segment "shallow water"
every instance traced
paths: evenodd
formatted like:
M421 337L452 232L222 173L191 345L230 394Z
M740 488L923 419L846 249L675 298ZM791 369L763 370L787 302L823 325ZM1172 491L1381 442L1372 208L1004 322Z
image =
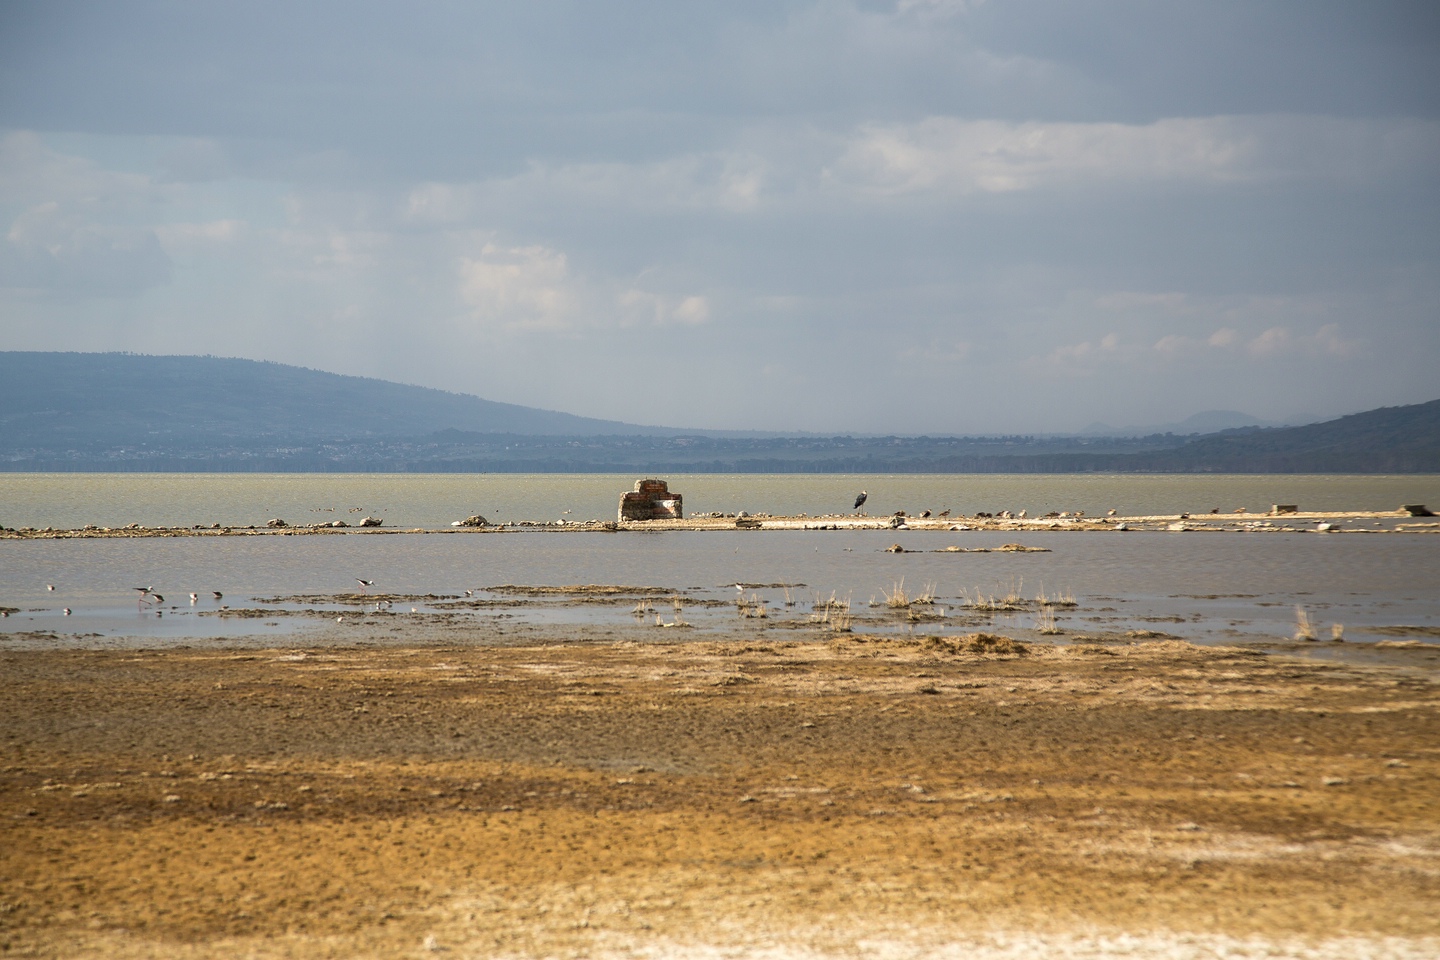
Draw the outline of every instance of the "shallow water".
M259 525L276 516L296 525L376 516L388 527L439 529L478 512L492 521L614 519L620 493L632 487L634 475L390 474L0 474L0 527L152 526ZM947 509L966 514L1026 509L1033 517L1054 510L1150 515L1208 512L1213 508L1265 511L1274 503L1295 503L1307 511L1394 510L1402 503L1440 504L1440 476L1172 475L750 475L681 474L669 477L672 488L683 494L687 514L716 511L815 516L849 511L856 493L867 490L870 515Z
M78 643L125 636L141 643L301 634L339 641L361 608L356 577L374 581L374 592L435 597L400 601L389 611L389 623L403 629L413 606L416 626L446 611L486 629L502 622L624 628L650 625L655 613L672 622L676 613L665 595L639 620L631 612L640 595L583 603L564 595L529 598L521 605L454 609L444 604L475 590L474 603L514 599L483 590L498 585L610 584L660 588L682 597L682 615L696 631L664 631L667 639L749 631L808 636L821 629L807 624L817 598L849 601L857 632L956 633L982 628L1031 635L1037 625L1036 596L1074 595L1076 606L1053 611L1064 636L1149 629L1199 642L1272 641L1294 633L1297 604L1312 618L1322 639L1340 622L1347 640L1413 639L1432 643L1440 633L1440 536L1420 534L1208 533L1013 533L937 531L727 531L641 533L457 533L345 536L25 540L0 542L0 605L20 610L0 623L0 636L49 630ZM885 595L901 583L911 596L931 589L935 599L917 624L885 606ZM978 617L966 601L1009 593L1031 600L1028 610ZM1048 553L952 553L945 547L996 547L1015 540ZM766 619L741 619L733 602L740 596L766 601ZM160 609L137 603L136 586L150 586L167 598ZM218 615L222 606L273 611L273 615L242 618ZM297 595L324 599L263 602ZM893 542L908 552L886 553Z

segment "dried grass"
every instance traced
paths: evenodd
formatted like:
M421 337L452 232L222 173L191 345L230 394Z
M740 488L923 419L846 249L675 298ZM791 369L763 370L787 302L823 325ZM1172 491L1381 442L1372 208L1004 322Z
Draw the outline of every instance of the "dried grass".
M981 633L977 633L959 637L932 637L924 639L922 646L925 650L953 654L987 654L1005 656L1026 656L1031 652L1025 645L1008 637Z
M1293 638L1298 641L1313 641L1317 639L1314 626L1307 613L1302 606L1296 605L1296 628Z

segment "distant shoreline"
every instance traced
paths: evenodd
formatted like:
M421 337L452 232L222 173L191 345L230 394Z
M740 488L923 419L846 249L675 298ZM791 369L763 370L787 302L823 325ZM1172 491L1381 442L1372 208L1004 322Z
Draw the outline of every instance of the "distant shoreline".
M748 531L825 531L1028 532L1317 533L1328 535L1363 533L1440 533L1440 518L1415 517L1403 510L1379 511L1351 510L1343 511L1291 511L1275 513L1184 514L1092 517L1080 516L1030 517L935 517L830 515L826 516L709 515L677 520L618 521L516 521L475 526L454 525L440 528L317 524L248 526L201 524L189 526L150 526L135 524L118 527L88 525L77 528L0 528L0 540L198 537L436 534L581 533ZM1346 526L1361 521L1377 524L1371 527Z

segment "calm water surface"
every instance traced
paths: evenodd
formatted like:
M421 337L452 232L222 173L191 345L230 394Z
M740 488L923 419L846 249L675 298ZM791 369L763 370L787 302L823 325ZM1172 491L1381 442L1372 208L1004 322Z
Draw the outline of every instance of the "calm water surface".
M131 637L147 643L187 638L232 638L306 631L342 640L344 627L324 616L240 620L213 616L221 602L229 606L355 613L356 576L375 581L374 590L387 593L500 599L483 588L501 585L613 584L664 588L686 598L685 616L699 637L716 630L776 631L807 618L816 597L848 599L861 631L954 633L980 628L1027 631L1036 625L1031 611L982 622L966 618L965 597L1071 593L1078 607L1056 611L1067 634L1149 628L1204 643L1286 637L1294 630L1296 605L1304 606L1323 632L1341 622L1347 639L1437 639L1440 627L1440 535L1273 533L989 533L973 531L728 531L651 533L444 533L401 535L0 541L0 605L19 610L0 623L0 636L50 630L71 637ZM543 599L519 608L464 610L480 628L506 621L633 627L632 600L611 604L575 604ZM933 588L942 620L912 624L884 608L884 594L902 582L911 594ZM733 607L738 582L769 605L768 622L740 621ZM994 547L1015 539L1048 553L939 553L949 546ZM138 609L132 588L144 584L166 595L165 616ZM445 610L436 600L398 603L397 611L425 616ZM267 606L256 599L304 594L329 599ZM671 607L663 600L656 608L669 620ZM895 541L911 553L886 553ZM785 607L784 583L795 606Z

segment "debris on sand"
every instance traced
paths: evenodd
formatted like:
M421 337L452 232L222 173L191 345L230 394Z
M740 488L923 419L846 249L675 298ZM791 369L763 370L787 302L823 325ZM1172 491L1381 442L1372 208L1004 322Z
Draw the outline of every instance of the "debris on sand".
M931 637L924 641L923 648L927 650L952 654L987 654L1005 656L1026 656L1031 652L1024 644L1009 637L984 633L976 633L958 637Z

